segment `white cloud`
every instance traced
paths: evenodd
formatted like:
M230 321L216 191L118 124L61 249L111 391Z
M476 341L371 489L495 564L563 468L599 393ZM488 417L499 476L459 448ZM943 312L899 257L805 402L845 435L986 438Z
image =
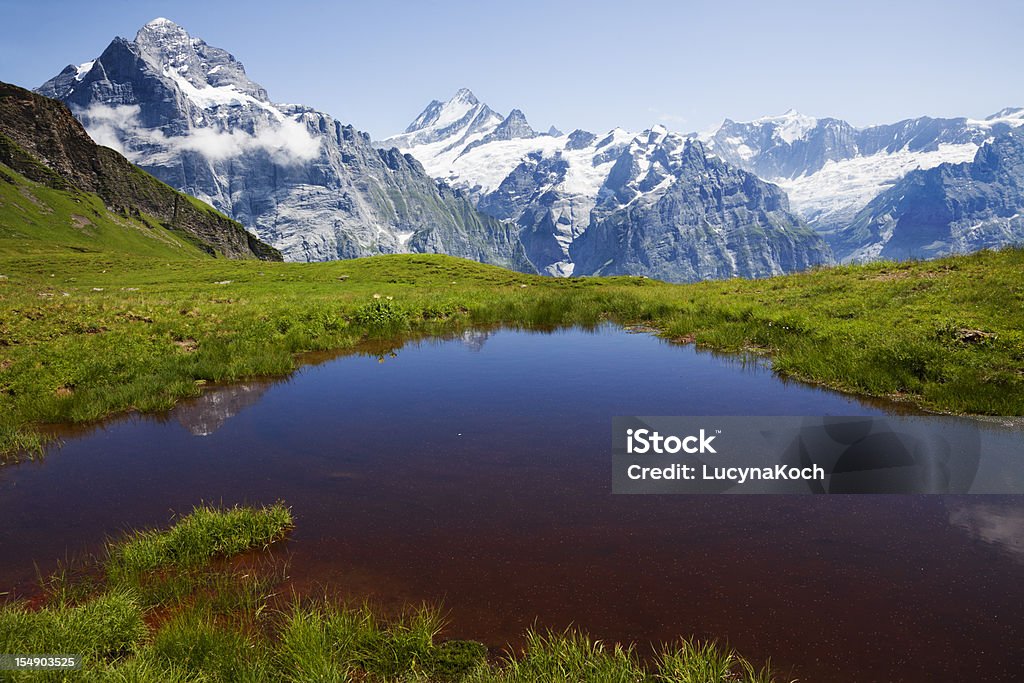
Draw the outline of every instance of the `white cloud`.
M85 110L77 113L88 133L97 144L111 148L123 154L125 153L124 146L122 142L122 132L139 128L137 117L141 108L137 105L125 105L114 107L102 105L94 105Z
M155 145L171 152L191 151L199 153L213 161L236 157L250 152L262 150L269 154L273 161L280 164L298 164L315 158L320 152L320 141L310 134L302 122L287 118L270 123L255 135L241 130L222 131L207 127L193 129L187 135L167 136L162 130L143 127L139 120L140 107L136 105L124 105L112 106L95 104L86 109L76 112L91 137L99 144L110 147L132 158L132 150L138 143Z
M1019 560L1024 562L1024 508L1014 505L980 504L963 504L950 508L949 519L951 525L962 530L972 537L984 542L1001 548Z

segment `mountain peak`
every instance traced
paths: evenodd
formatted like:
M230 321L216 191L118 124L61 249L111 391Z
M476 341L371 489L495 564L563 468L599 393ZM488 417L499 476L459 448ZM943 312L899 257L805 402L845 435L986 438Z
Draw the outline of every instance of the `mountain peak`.
M802 139L813 129L818 125L818 119L801 114L795 109L791 108L781 115L767 116L753 120L751 124L762 126L770 126L774 128L774 134L778 139L787 144L792 144L797 140Z
M449 99L447 103L463 103L473 105L479 104L479 101L471 90L467 88L460 88L451 99Z
M536 137L536 133L531 127L522 111L518 109L514 109L501 122L488 137L495 139L507 140L521 138L529 138Z
M169 38L183 37L188 38L188 33L183 27L172 21L166 18L158 17L143 25L136 34L136 42L155 39L159 41Z
M158 17L146 23L144 27L150 27L165 26L176 27L181 28L176 23L164 17Z
M782 122L794 120L813 120L813 117L806 116L802 114L795 108L790 108L783 113L776 115L767 115L753 120L752 123L761 123Z
M165 18L158 18L151 21L140 28L135 37L135 42L144 54L157 63L166 67L173 65L177 62L183 62L192 50L192 39L185 29L177 24Z
M502 119L485 105L479 101L472 91L467 88L461 88L449 99L445 101L433 100L405 130L405 134L417 133L429 129L442 130L454 124L464 121L472 125L477 118L486 119L492 126ZM498 120L490 122L492 118ZM485 123L482 119L479 123Z

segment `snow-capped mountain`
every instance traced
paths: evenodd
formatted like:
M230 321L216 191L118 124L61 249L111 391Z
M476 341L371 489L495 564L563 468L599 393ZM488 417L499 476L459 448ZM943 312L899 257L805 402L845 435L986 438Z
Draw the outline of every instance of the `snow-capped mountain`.
M226 51L206 44L167 19L156 19L140 29L134 41L116 37L98 58L77 66L71 64L37 91L67 104L97 142L116 149L160 179L217 207L280 249L289 260L321 260L400 252L442 252L521 270L532 270L516 235L517 228L481 214L463 194L428 176L418 162L393 150L374 149L367 135L309 107L271 102L265 89L248 78L242 64Z
M788 193L793 210L822 233L829 233L849 225L855 215L873 199L911 171L932 168L944 163L958 163L972 160L981 145L1001 133L1024 124L1024 109L1006 109L983 120L918 118L891 124L857 128L840 119L808 117L792 111L747 122L737 122L726 119L717 130L699 136L714 154L782 187Z
M802 270L831 261L831 253L818 234L791 214L785 192L747 172L708 155L701 142L672 135L662 130L649 133L645 141L635 139L615 163L592 211L590 225L570 246L569 253L577 269L590 275L639 274L666 280L689 281L735 277L763 277Z
M979 149L971 161L957 164L947 163L925 170L914 170L878 196L859 212L850 225L837 231L831 239L837 254L845 262L885 259L929 258L1024 242L1024 128L1016 128L998 135Z
M703 144L657 126L638 135L618 128L600 136L579 129L565 135L553 129L546 134L535 133L519 109L502 117L465 89L446 102L433 101L404 133L377 143L382 147L394 146L416 157L432 175L468 192L482 212L503 220L514 220L521 228L520 238L533 265L551 275L630 273L677 280L738 276L757 277L797 270L831 260L824 242L789 212L784 194L763 203L774 191L751 174L705 158ZM686 210L678 203L684 187L696 194L685 196ZM743 200L734 194L744 189Z
M579 129L568 135L535 133L518 109L504 117L480 102L467 90L460 90L450 101L433 101L406 132L378 144L396 146L420 160L429 173L467 191L482 212L520 224L520 238L533 264L553 275L632 272L676 279L766 274L802 268L819 261L822 253L804 239L801 218L829 241L845 260L877 257L897 252L878 247L878 236L863 227L868 205L884 195L915 172L973 161L984 144L1024 125L1024 109L1006 109L984 119L925 117L859 129L840 119L807 117L795 111L745 122L727 120L711 133L680 135L658 126L638 134L616 129L600 136ZM686 221L704 225L737 225L733 240L768 223L782 230L781 240L764 246L768 254L790 254L758 266L743 261L722 270L719 262L731 264L732 248L721 251L718 263L711 254L722 246L713 239L698 248L693 241L706 234ZM746 214L727 216L725 203L680 209L692 197L679 191L687 185L697 196L728 187L751 187L747 180L729 176L738 167L783 189L789 198L778 203L769 189L738 193L744 198L761 197L766 201L746 206ZM985 239L927 237L920 231L909 231L905 220L902 233L919 235L923 242L898 252L938 255L973 244L996 246L1014 241L1014 230L994 229ZM692 146L691 160L711 155L726 163L722 170L710 173L681 159ZM681 243L688 241L704 258L695 265L665 265L686 252ZM694 185L686 173L699 173L708 186ZM622 253L612 254L603 242L621 243ZM665 197L674 197L673 209L667 209ZM942 226L946 236L957 227ZM854 245L858 235L867 241Z

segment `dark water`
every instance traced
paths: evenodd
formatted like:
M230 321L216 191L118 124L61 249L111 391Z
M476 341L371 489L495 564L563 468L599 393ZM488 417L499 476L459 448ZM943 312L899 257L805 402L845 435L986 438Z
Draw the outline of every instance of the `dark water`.
M776 379L762 366L669 345L650 336L606 328L595 334L574 330L545 334L510 331L410 344L393 354L344 356L305 368L289 380L219 388L166 416L126 419L71 436L42 462L0 469L0 590L28 590L38 564L45 572L66 555L97 548L104 537L128 526L161 525L201 501L231 503L289 502L299 525L288 545L295 585L393 606L409 601L442 601L450 613L450 637L475 637L497 647L516 642L530 624L559 629L573 623L601 639L636 642L641 650L681 635L724 639L755 660L771 657L776 666L806 682L1019 680L1024 622L1024 502L1017 496L611 496L610 491L610 420L613 415L774 415L881 414L895 409Z

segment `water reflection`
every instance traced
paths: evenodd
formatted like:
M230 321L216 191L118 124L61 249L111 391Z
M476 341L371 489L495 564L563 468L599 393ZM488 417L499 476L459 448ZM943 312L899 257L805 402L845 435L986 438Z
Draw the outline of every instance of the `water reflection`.
M203 437L209 436L222 427L227 420L235 416L245 409L256 404L274 383L270 381L251 381L242 383L208 388L200 397L180 404L171 413L192 435Z
M479 352L483 349L484 345L491 335L491 331L479 330L468 330L462 333L461 339L463 346L472 351Z
M950 524L977 540L995 547L1024 564L1024 508L1019 504L1002 504L966 502L950 506L948 515Z

